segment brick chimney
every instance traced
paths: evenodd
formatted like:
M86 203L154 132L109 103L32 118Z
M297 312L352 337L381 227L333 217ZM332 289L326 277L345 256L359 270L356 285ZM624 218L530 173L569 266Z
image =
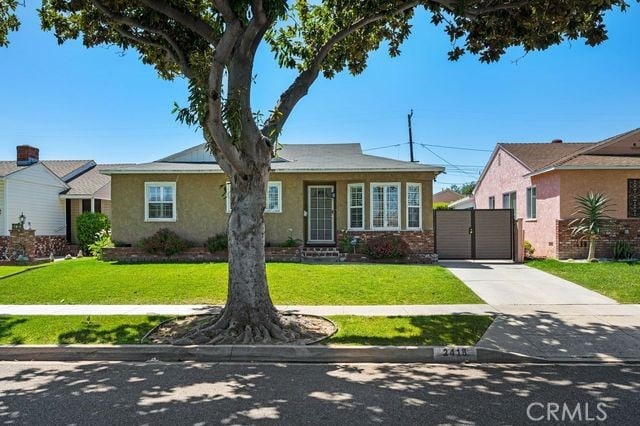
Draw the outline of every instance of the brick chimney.
M39 160L39 149L28 145L21 145L17 147L17 166L28 166L37 163Z

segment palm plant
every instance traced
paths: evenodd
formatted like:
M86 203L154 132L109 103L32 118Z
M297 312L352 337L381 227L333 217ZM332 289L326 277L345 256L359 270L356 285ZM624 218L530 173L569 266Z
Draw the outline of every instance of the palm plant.
M595 257L596 244L598 236L605 230L609 220L613 218L606 213L611 212L609 200L603 193L596 193L590 192L587 196L575 196L576 206L576 210L573 215L578 217L568 224L573 236L579 236L589 239L589 248L587 260L592 262Z

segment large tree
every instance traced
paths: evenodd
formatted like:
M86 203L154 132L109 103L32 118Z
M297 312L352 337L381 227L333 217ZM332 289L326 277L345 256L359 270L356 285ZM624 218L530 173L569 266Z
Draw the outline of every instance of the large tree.
M294 327L285 327L270 299L265 271L263 212L271 159L276 155L278 136L294 108L321 74L328 78L346 69L355 76L364 70L370 53L382 46L394 57L400 53L400 45L410 34L416 9L425 8L431 24L441 26L453 42L448 58L455 61L468 51L484 62L497 61L510 46L522 46L526 52L545 49L566 39L584 39L588 45L597 45L607 38L603 17L608 10L627 8L624 0L434 0L412 1L384 0L329 0L319 1L251 0L43 0L40 12L43 29L53 31L59 42L81 38L85 46L113 45L137 50L143 63L154 66L161 78L171 79L181 76L189 81L189 105L175 109L180 120L202 128L204 139L231 183L231 211L229 222L229 297L221 317L192 337L195 342L260 342L295 339L299 331ZM254 83L254 57L263 40L273 50L278 66L297 70L297 76L264 118L251 106L251 90ZM17 29L16 0L1 0L0 5L0 44L6 45L8 32Z

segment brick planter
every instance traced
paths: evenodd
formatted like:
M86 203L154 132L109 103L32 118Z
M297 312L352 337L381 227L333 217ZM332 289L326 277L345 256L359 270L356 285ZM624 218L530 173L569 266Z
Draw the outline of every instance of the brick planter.
M625 241L631 244L634 249L636 257L640 255L640 219L616 219L611 221L606 231L599 235L596 246L596 257L605 258L613 258L613 245L618 241ZM588 239L580 239L571 235L571 231L569 227L570 220L556 220L556 257L559 259L566 259L570 258L575 259L586 258L588 254Z
M366 245L367 240L370 239L383 236L390 236L397 237L405 241L408 245L412 254L434 254L434 232L431 230L427 231L345 231L347 232L340 231L336 234L339 241L343 239L345 236L350 239L357 237L361 240L359 246Z
M116 261L124 263L163 263L167 262L186 263L226 262L229 254L225 251L210 253L206 248L200 247L196 247L190 248L183 252L170 256L146 253L143 249L136 247L116 247L103 249L103 260L108 261ZM265 255L267 261L293 262L300 262L301 254L301 249L298 247L265 247Z
M73 252L73 247L68 244L65 236L36 236L35 247L35 251L36 257L49 257L53 251L54 256L64 256L68 254L76 255L77 251Z
M342 255L345 262L362 263L400 264L435 264L438 262L438 258L437 254L417 254L413 253L403 258L391 259L375 259L371 258L367 255L358 253L350 253Z

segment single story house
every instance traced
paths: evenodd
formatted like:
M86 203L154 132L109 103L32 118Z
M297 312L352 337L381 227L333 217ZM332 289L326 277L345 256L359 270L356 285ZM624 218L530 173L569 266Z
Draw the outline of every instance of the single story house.
M75 220L81 212L91 211L102 212L110 216L111 212L110 178L100 173L102 166L91 160L40 160L38 148L25 145L17 146L16 160L0 161L0 253L11 250L9 234L13 224L18 223L20 215L25 215L25 228L35 230L36 240L36 255L46 257L52 252L64 255L69 244L76 244Z
M432 186L435 176L444 171L443 167L419 164L363 154L359 144L286 144L273 161L267 193L267 208L265 212L266 242L270 245L278 245L290 238L297 239L306 246L336 247L343 238L362 238L391 233L403 237L415 252L433 253L433 238ZM143 164L105 168L101 172L111 177L112 212L112 238L116 243L134 245L162 228L168 228L194 243L202 244L210 237L227 231L229 205L225 198L227 178L205 146L201 144L157 161Z
M474 192L476 209L513 208L515 218L522 218L524 222L525 240L529 241L535 250L535 255L564 259L587 257L587 241L571 236L570 224L576 209L575 197L587 195L590 191L604 193L610 201L612 209L609 213L614 219L605 234L601 236L596 255L600 257L612 257L612 244L620 240L630 242L635 248L636 254L640 254L640 128L594 143L566 143L560 140L554 140L549 143L501 143L497 145L482 173Z
M433 194L433 203L446 203L448 204L461 199L464 198L464 195L458 193L448 188Z
M452 202L447 206L451 209L456 210L467 210L474 209L475 207L475 200L473 196L474 195L471 195Z

